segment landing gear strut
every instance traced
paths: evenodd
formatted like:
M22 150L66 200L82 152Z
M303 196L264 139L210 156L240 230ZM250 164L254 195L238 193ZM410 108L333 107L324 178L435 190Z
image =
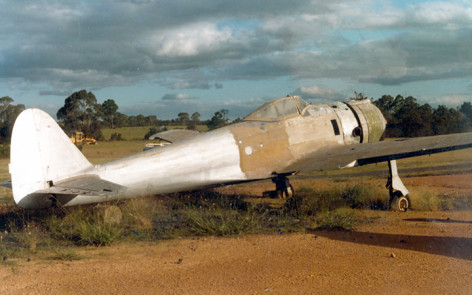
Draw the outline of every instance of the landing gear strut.
M284 175L277 175L276 177L272 178L272 182L275 183L276 187L275 191L265 191L263 194L264 197L266 197L284 199L290 198L294 196L294 191L293 187L290 183L288 178Z
M405 212L411 208L411 202L409 196L409 192L402 182L398 174L396 160L388 160L389 174L387 184L386 186L389 190L390 199L389 201L389 205L392 210L396 210L401 212Z

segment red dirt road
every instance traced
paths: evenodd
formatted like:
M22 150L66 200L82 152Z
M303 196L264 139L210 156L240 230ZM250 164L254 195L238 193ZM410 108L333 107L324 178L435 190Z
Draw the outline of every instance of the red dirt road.
M370 211L358 211L367 221L351 232L331 232L319 231L293 234L255 235L236 238L214 238L180 239L148 244L143 243L125 244L110 247L79 249L78 254L87 257L80 260L63 262L43 260L19 261L14 266L0 265L0 294L328 294L472 294L472 211L454 212L411 212L405 213Z

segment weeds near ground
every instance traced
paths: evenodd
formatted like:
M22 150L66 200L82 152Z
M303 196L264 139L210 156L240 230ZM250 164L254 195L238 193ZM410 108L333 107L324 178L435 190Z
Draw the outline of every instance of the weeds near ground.
M80 255L69 249L55 249L52 255L46 257L46 259L51 260L71 261L76 260L80 260L84 258L84 256Z
M355 224L355 216L351 209L341 208L331 211L325 212L316 217L316 221L317 225L316 229L327 230L352 230Z
M339 187L324 191L318 191L308 187L301 187L297 192L296 198L290 199L287 203L286 209L288 214L295 215L301 217L314 215L321 212L331 211L343 207L357 209L371 209L384 210L388 208L388 201L377 188L369 185L359 184L351 186Z
M296 199L288 200L285 206L275 209L263 204L248 203L243 196L235 195L230 196L212 192L206 192L175 194L158 198L152 197L125 201L111 205L120 208L120 220L111 222L91 206L68 209L55 209L31 211L13 208L2 214L0 224L0 255L8 257L27 257L47 248L52 254L47 259L69 260L78 258L75 254L64 250L74 245L106 246L122 240L143 240L147 241L189 236L232 236L250 233L279 233L301 231L317 227L325 229L351 229L354 223L352 215L333 210L340 208L363 208L369 206L369 200L374 199L372 189L361 186L356 186L330 191L317 191L310 188L301 188Z
M45 220L45 225L52 237L59 240L64 240L71 241L79 245L90 245L103 246L111 244L121 237L123 232L123 228L121 224L112 223L105 220L92 210L79 210L68 211L62 218L54 215Z
M0 257L28 257L43 251L50 251L45 259L62 260L82 259L72 251L71 247L84 245L103 246L126 240L151 241L191 236L234 236L252 233L270 233L277 234L315 229L332 230L350 230L356 225L356 219L353 208L387 209L388 198L378 188L367 184L341 185L330 190L318 190L308 187L298 188L296 198L288 199L284 206L273 208L267 204L251 202L242 195L224 195L214 192L183 193L164 196L128 200L111 204L120 214L119 218L107 218L94 206L87 206L68 209L54 209L31 211L10 207L0 214ZM425 202L425 206L448 210L472 205L472 197L459 199L445 196L437 198L433 196Z

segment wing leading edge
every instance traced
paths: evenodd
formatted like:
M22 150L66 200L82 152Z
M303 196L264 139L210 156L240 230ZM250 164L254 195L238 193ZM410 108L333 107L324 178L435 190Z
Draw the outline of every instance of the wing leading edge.
M320 170L331 170L349 167L360 166L373 163L431 154L461 149L472 148L472 132L468 133L454 134L412 138L400 139L361 144L335 147L325 147L316 151L309 155L301 161L298 161L288 167L286 171L299 171L306 172Z

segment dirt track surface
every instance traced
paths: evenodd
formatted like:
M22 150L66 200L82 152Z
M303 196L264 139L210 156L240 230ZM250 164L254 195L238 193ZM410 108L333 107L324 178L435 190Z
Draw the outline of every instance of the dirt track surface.
M472 211L456 212L411 212L405 213L370 211L358 211L366 221L351 232L335 232L317 231L301 234L275 233L271 235L254 235L235 238L207 238L172 240L151 244L139 243L100 248L88 248L77 252L86 258L74 261L20 261L17 266L0 265L0 294L268 294L465 294L472 294Z

